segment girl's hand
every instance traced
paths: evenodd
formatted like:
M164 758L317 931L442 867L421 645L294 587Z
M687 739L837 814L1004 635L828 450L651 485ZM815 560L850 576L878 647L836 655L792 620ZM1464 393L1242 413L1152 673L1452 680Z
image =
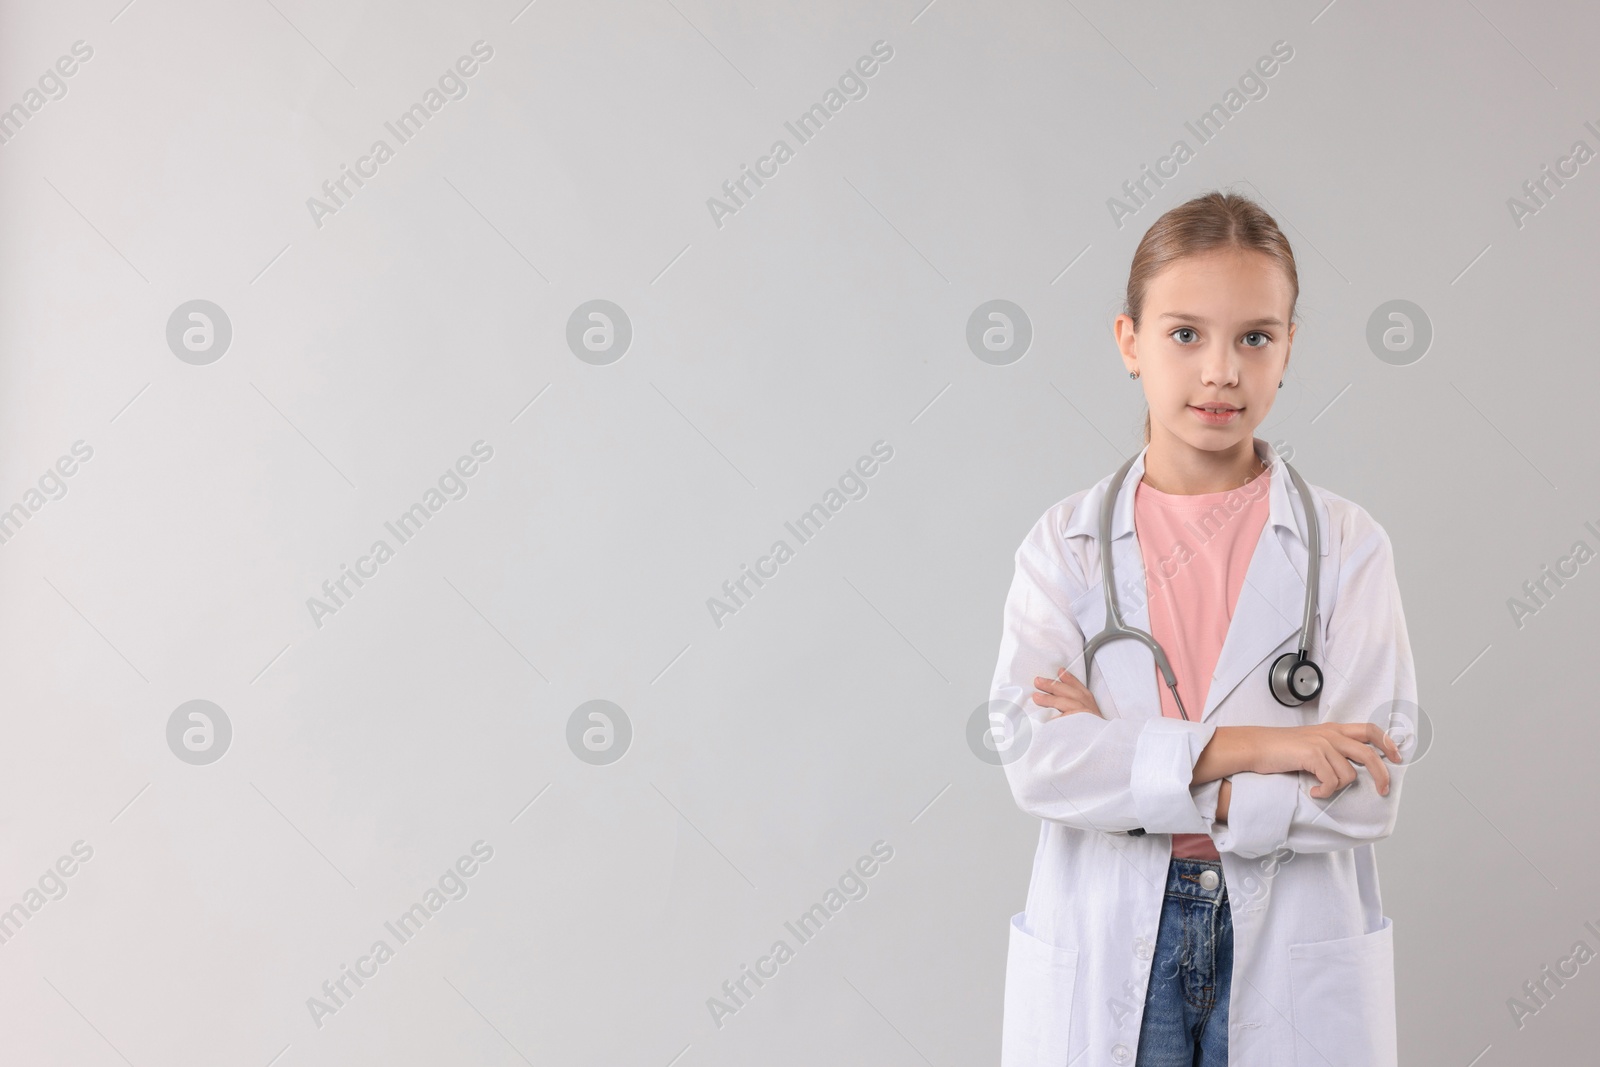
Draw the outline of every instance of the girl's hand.
M1251 770L1263 773L1305 771L1317 775L1319 782L1309 794L1320 799L1330 796L1357 780L1354 764L1362 764L1369 770L1380 795L1388 795L1391 774L1380 756L1380 751L1396 764L1402 762L1398 747L1377 725L1370 723L1319 723L1297 727L1267 727L1253 730Z
M1062 668L1055 679L1034 677L1034 685L1041 691L1033 694L1032 699L1037 705L1054 708L1065 714L1077 712L1101 713L1091 692L1066 669Z

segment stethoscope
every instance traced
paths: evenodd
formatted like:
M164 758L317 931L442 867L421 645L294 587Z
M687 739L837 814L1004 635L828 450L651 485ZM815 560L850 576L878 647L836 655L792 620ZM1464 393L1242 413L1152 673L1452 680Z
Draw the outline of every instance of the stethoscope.
M1297 650L1280 656L1273 664L1268 677L1271 693L1283 705L1293 707L1315 698L1320 692L1323 682L1322 672L1307 656L1317 604L1320 550L1320 530L1309 488L1295 469L1283 461L1300 497L1310 533L1305 609ZM1085 646L1084 685L1088 685L1094 652L1103 644L1118 637L1134 637L1149 648L1183 718L1190 719L1178 695L1176 679L1164 651L1152 635L1124 624L1117 600L1110 543L1113 512L1118 493L1131 466L1140 457L1136 454L1128 459L1112 477L1100 513L1098 539L1107 612L1107 626Z

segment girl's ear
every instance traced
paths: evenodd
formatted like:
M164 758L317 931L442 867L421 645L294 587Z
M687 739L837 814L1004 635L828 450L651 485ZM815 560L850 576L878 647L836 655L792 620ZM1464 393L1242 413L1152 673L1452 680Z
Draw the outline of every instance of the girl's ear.
M1136 335L1131 316L1125 314L1117 315L1113 325L1114 339L1121 353L1126 370L1130 373L1135 369L1137 356Z

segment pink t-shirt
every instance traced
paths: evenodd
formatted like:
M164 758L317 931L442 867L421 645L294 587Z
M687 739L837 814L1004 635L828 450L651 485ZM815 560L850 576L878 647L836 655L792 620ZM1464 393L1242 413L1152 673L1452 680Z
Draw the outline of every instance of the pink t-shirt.
M1211 681L1248 568L1269 514L1270 469L1237 489L1209 494L1178 495L1159 492L1141 480L1135 491L1135 529L1146 571L1150 632L1165 651L1190 721L1201 721ZM1173 834L1172 855L1185 858L1220 859L1209 834ZM1158 668L1154 667L1163 716L1181 718L1178 708Z

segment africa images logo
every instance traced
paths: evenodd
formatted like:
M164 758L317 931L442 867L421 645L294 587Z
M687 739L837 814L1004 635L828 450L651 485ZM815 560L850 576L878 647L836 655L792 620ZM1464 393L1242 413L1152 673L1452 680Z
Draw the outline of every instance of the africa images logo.
M377 977L382 966L394 958L398 949L413 940L448 903L464 899L470 891L469 882L494 855L494 847L481 838L472 844L469 855L463 854L426 889L418 900L392 920L382 924L394 941L392 946L387 938L379 937L372 944L367 954L357 957L352 966L341 963L338 975L323 982L319 994L306 998L306 1006L315 1027L321 1030L327 1017L336 1015L368 981Z
M793 121L785 121L783 125L797 142L793 147L784 138L775 139L767 154L756 159L754 168L741 163L741 175L722 183L723 200L715 196L707 198L706 205L713 223L720 231L726 217L737 214L769 180L777 176L781 167L796 156L796 147L806 145L821 132L825 124L850 101L863 99L868 93L868 82L894 55L894 50L884 39L873 43L870 55L863 55L839 77L836 84L825 91L820 102L812 104Z
M356 159L354 168L341 163L339 176L323 182L321 189L324 198L308 197L305 204L317 229L322 229L324 217L337 214L369 180L377 176L380 167L394 158L398 147L409 143L448 102L464 99L469 93L469 81L494 55L494 48L481 39L471 45L471 56L463 55L437 79L437 86L428 86L419 101L406 108L393 122L385 121L384 126L396 143L393 147L383 137L374 141L366 154Z
M784 525L800 547L810 542L848 502L864 498L869 492L868 479L878 472L894 455L893 445L881 439L872 444L871 455L863 455L838 478L837 488L829 487L819 500L791 521L785 521ZM768 553L757 558L754 567L741 563L741 574L723 583L722 592L727 599L712 596L707 598L706 605L712 624L720 631L726 617L737 614L769 580L777 576L781 567L795 557L796 548L781 538L774 541Z

